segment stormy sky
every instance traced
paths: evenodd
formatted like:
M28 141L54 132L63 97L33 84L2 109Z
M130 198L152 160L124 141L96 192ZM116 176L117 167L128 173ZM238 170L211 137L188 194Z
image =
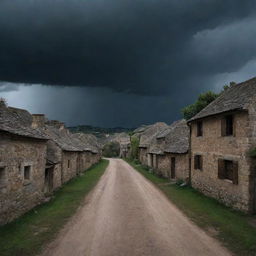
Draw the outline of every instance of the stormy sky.
M69 125L88 124L106 127L124 126L135 127L141 124L163 121L169 123L181 117L180 109L195 100L199 93L209 90L219 91L224 84L231 81L240 82L256 76L256 0L192 0L78 0L0 0L0 96L6 98L9 105L28 109L31 113L46 113L49 118L65 121Z

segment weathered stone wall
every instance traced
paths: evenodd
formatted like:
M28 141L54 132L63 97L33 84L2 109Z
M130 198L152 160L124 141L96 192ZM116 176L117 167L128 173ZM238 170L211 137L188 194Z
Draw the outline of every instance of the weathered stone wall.
M167 178L171 178L171 158L174 157L175 159L175 178L176 180L180 179L185 181L186 180L188 179L189 175L189 155L187 154L172 154L166 153L163 155L158 155L158 169L155 171L162 176Z
M0 135L0 167L4 168L4 176L1 181L0 186L0 225L9 222L28 211L41 202L44 198L43 190L44 186L45 165L46 153L46 141L42 141L19 137L9 135L1 132ZM24 178L24 166L30 166L30 176L28 180Z
M245 112L238 112L234 114L234 128L235 136L221 136L221 115L214 117L203 119L203 137L196 137L196 123L192 123L191 148L192 157L191 166L191 178L192 186L207 195L215 198L230 206L245 211L249 211L251 206L250 201L249 187L251 159L248 155L249 145L248 133L250 132L248 114ZM228 160L238 161L238 185L233 184L231 181L218 178L218 159L220 158ZM202 155L203 159L203 166L202 170L194 170L194 156L197 154Z
M63 151L62 156L62 183L66 183L67 182L78 174L79 172L77 162L78 164L77 158L78 160L78 153L76 152L71 152Z
M144 165L148 165L147 153L147 149L145 148L139 148L139 161Z
M249 136L249 144L250 150L255 149L256 147L256 94L253 98L249 107L249 131L250 129ZM254 213L256 213L256 157L252 158L251 159L251 163L250 174L251 172L250 180L250 184L249 191L251 195L251 199L252 211Z
M57 163L59 164L54 165L53 176L53 190L55 190L61 187L62 185L62 167L61 163Z
M78 157L77 159L78 163L77 167L78 166L79 173L83 172L90 168L93 165L99 162L101 155L98 153L94 153L87 151L86 152L82 152L78 153Z
M61 166L62 159L62 150L54 141L50 140L48 140L47 143L47 159L48 159L53 163L55 163L53 173L53 190L55 190L62 186L62 164Z

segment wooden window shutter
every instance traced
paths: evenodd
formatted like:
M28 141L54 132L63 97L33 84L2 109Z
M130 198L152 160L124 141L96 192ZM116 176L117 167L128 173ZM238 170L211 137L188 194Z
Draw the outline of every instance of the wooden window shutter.
M221 136L226 136L226 120L227 119L223 118L221 120Z
M237 186L238 182L238 162L237 161L233 161L233 184L236 184Z
M221 179L225 179L225 161L222 159L218 159L218 178Z

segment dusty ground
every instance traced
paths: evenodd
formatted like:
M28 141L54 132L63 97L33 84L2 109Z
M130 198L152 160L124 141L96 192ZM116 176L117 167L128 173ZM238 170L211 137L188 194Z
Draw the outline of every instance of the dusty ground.
M111 159L110 164L104 175L92 193L85 199L85 203L77 213L61 232L55 241L48 246L42 256L140 256L144 255L151 256L180 256L184 255L193 256L210 256L214 255L219 256L229 255L231 254L216 241L196 226L187 218L173 205L168 200L158 189L125 162L118 159Z

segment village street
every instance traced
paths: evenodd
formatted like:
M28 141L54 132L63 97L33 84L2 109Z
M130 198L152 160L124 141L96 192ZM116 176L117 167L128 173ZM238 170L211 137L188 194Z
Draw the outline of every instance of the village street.
M196 256L211 256L215 255L222 256L231 254L225 249L218 242L196 226L173 205L169 201L157 188L121 159L110 159L109 165L105 173L93 191L85 200L83 205L72 219L60 233L55 241L48 246L43 253L42 256L135 256L149 255L156 256L179 256L183 255Z

